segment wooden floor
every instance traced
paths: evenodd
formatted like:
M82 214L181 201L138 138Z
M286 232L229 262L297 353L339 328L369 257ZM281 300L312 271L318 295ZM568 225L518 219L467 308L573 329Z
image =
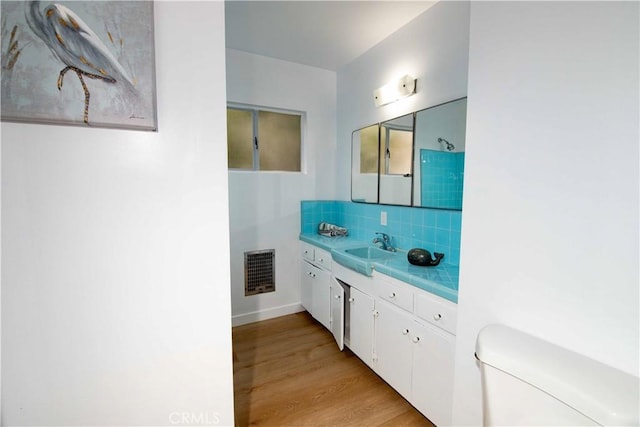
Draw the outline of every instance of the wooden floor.
M340 352L330 333L305 312L233 328L235 407L236 426L368 426L434 426L430 422L381 379L357 357L347 349Z

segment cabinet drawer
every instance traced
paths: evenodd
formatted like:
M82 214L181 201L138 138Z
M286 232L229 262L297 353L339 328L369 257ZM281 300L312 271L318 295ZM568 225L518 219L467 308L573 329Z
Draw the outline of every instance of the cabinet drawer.
M303 262L303 268L302 270L303 274L315 279L323 272L323 270L312 264L308 262Z
M415 314L420 318L454 335L456 334L457 310L453 304L430 295L416 294L415 297Z
M378 296L387 301L407 311L412 312L413 310L413 292L408 287L393 283L383 280L379 280L378 285Z
M313 262L315 259L315 248L314 246L302 241L300 243L300 250L302 258Z
M331 253L319 248L315 248L315 263L320 266L328 270L332 270L332 260Z

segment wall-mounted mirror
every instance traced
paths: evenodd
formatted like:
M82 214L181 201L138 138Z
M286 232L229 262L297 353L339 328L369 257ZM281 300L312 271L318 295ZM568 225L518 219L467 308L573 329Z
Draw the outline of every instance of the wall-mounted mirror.
M415 124L414 165L413 198L413 206L458 210L462 210L462 197L464 170L466 119L466 98L464 98L416 112Z
M408 114L380 124L380 152L379 157L380 161L379 196L379 203L384 204L411 206L413 145L414 129L414 114Z
M378 178L379 156L379 127L378 124L354 131L352 135L352 168L351 179L352 183L351 192L351 197L353 201L367 203L378 203Z
M457 210L462 210L462 192L463 188L466 122L466 97L442 104L355 131L352 136L352 201L360 202Z

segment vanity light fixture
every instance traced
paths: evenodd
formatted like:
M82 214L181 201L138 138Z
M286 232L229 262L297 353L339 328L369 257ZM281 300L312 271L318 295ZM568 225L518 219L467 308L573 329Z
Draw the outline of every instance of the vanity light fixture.
M405 75L399 79L393 81L375 90L374 91L374 100L376 107L382 106L412 95L415 93L416 85L416 79L409 75Z

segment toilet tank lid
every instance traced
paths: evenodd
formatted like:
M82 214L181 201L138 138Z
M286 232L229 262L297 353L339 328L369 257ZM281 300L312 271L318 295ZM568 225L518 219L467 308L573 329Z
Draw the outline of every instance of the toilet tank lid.
M488 325L479 332L476 343L476 357L483 363L505 372L546 392L603 426L636 426L640 424L640 378L631 375L584 356L538 338L502 325Z

